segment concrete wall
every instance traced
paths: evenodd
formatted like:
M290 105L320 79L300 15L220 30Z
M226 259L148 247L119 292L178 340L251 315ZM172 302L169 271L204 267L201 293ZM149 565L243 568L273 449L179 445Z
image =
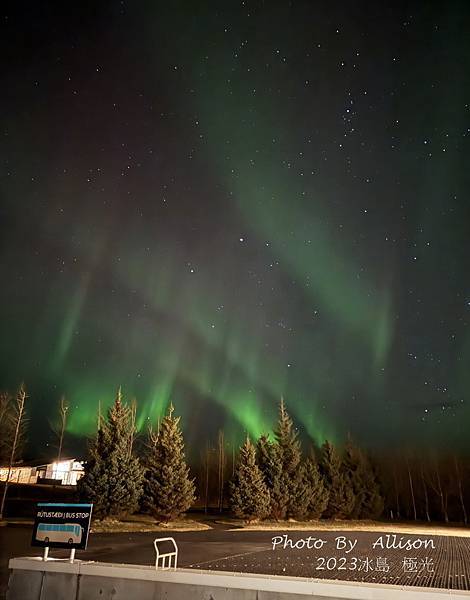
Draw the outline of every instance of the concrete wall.
M301 578L179 569L175 571L158 571L149 566L76 561L72 564L66 561L52 559L45 562L37 558L19 558L10 560L11 572L6 600L227 600L441 600L457 599L470 600L470 592L404 587L388 585L318 580Z

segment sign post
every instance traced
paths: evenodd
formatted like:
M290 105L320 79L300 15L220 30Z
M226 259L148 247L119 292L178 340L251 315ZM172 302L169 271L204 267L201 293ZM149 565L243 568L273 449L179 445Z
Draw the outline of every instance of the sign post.
M44 547L43 561L48 560L49 548L65 548L70 549L69 561L73 564L76 549L86 549L91 521L92 504L39 503L38 502L32 537L32 546Z

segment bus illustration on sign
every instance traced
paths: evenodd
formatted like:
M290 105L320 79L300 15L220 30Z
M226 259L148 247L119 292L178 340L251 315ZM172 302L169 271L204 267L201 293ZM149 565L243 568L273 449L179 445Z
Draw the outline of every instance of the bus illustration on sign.
M39 523L37 527L36 536L36 540L44 542L78 544L81 542L82 538L83 529L80 525L72 523L59 524L49 523Z

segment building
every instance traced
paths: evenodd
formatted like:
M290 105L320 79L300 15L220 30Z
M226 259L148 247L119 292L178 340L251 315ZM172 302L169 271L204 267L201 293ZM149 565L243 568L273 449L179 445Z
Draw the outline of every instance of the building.
M11 470L9 481L11 483L16 483L29 484L37 482L37 478L36 471L35 467L22 465L20 466L14 466ZM6 481L8 474L8 467L0 467L0 481Z
M75 459L66 459L59 462L48 463L34 466L25 464L14 466L11 471L9 483L35 484L37 483L67 485L76 485L78 480L83 476L84 470L83 461L79 461ZM8 474L8 467L0 467L0 481L6 481Z
M75 459L67 459L59 462L55 462L43 465L37 467L37 471L38 483L42 480L57 482L58 479L62 485L76 485L78 480L83 476L84 470L83 461L78 461Z

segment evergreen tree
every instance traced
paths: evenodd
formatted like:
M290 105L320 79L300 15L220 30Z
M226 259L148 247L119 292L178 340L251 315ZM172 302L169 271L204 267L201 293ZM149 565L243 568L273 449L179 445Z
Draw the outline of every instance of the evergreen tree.
M348 518L351 514L354 508L355 497L349 481L344 471L341 458L333 445L326 440L321 449L321 457L320 466L323 477L329 493L328 504L324 514L325 517L336 519L341 519Z
M265 483L269 492L270 501L268 514L272 518L277 520L285 518L287 512L288 500L288 496L285 492L282 475L283 468L278 445L270 441L268 435L262 435L257 442L257 457L259 466Z
M294 428L292 420L286 410L282 397L279 408L279 418L274 433L278 448L279 458L282 469L280 480L280 495L285 502L286 510L283 516L300 518L306 514L309 503L309 492L303 469L301 465L302 457L300 441L298 439L298 435Z
M358 519L372 519L377 518L383 513L384 501L380 491L380 487L374 470L367 457L360 448L349 439L346 445L344 461L345 472L355 496L354 508L351 514L351 518Z
M180 417L173 417L174 408L171 404L167 414L163 419L156 435L150 434L150 451L147 458L144 486L143 507L160 521L167 522L175 519L188 510L195 499L195 489L194 480L190 479L188 467L185 460L183 435L179 426Z
M231 509L236 516L251 521L264 518L269 515L270 507L270 494L261 472L256 461L256 449L248 437L240 450L239 458L234 477L230 484L230 503Z
M84 475L77 481L77 491L81 500L93 503L93 516L100 518L104 518L111 515L109 500L109 484L105 456L108 451L108 445L104 428L105 425L103 421L98 429L94 440L90 441L88 445L88 454L84 469Z
M309 514L309 509L311 502L312 490L310 481L307 474L307 466L305 462L301 462L299 465L294 477L291 481L289 492L289 500L287 516L299 520L308 518Z
M86 463L84 476L78 481L78 490L80 497L94 503L94 515L101 518L110 517L119 517L133 512L137 509L139 500L142 493L143 470L138 459L130 451L130 437L135 435L131 421L131 412L129 408L122 400L121 388L119 388L115 401L109 410L106 419L99 417L98 430L95 439L89 446L89 455Z
M313 457L308 457L304 464L304 476L306 480L309 492L309 500L306 512L307 517L311 519L319 519L323 514L328 506L329 496L329 492L320 473L318 466Z
M365 461L366 466L363 477L364 479L364 486L366 490L366 494L359 517L362 519L377 519L382 516L384 509L385 503L378 477L375 469L366 456Z
M362 456L358 447L355 446L349 438L345 448L343 464L346 477L354 494L354 505L350 515L351 519L358 519L361 513L363 505L365 501L366 494L366 490L364 486Z

